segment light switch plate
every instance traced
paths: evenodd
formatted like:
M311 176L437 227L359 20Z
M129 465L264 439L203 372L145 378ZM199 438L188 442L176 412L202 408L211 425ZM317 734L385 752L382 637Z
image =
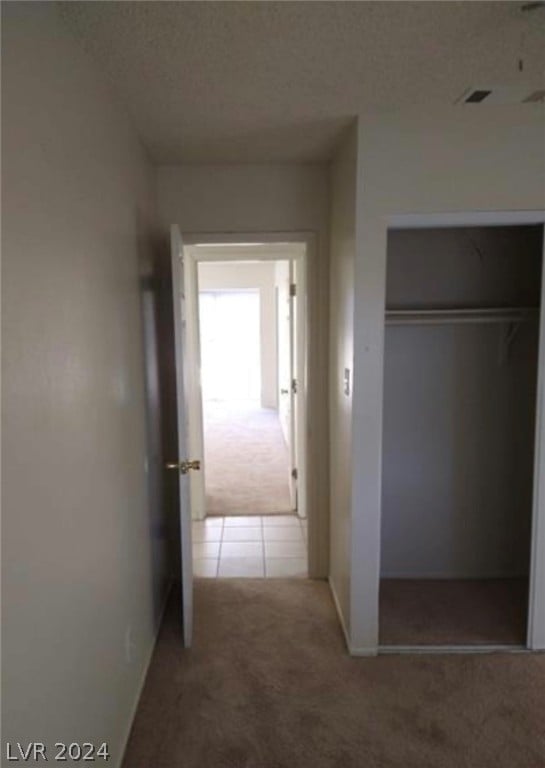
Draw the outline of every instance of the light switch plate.
M344 370L344 376L343 383L344 381L343 390L345 395L349 397L351 389L350 372L351 374L350 369L346 368Z

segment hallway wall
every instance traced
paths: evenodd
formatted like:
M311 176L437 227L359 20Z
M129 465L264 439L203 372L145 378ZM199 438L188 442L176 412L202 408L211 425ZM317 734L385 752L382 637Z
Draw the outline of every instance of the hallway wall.
M309 298L309 370L314 385L309 392L308 402L310 445L315 454L308 459L315 465L315 480L309 499L314 522L308 527L311 575L326 577L328 573L329 543L328 498L329 485L327 452L320 447L328 445L328 426L329 252L328 235L329 215L328 172L324 165L251 165L163 166L158 169L158 190L159 212L164 227L177 222L183 234L194 233L310 232L315 234L316 247L311 256L311 278L308 288Z
M349 638L351 617L350 599L351 563L351 482L352 460L352 396L353 352L354 278L356 209L357 130L355 124L331 163L331 254L330 277L330 468L331 483L330 504L330 582L345 629ZM349 392L345 392L345 370L350 378Z
M54 3L3 3L2 7L3 119L3 416L3 696L10 706L3 711L3 736L7 741L47 741L51 755L54 741L109 743L112 767L118 765L156 632L165 593L167 575L165 522L160 509L160 460L158 416L157 357L154 351L154 301L151 274L155 231L154 176L138 140L90 62L63 26ZM152 347L150 357L143 356L142 331Z

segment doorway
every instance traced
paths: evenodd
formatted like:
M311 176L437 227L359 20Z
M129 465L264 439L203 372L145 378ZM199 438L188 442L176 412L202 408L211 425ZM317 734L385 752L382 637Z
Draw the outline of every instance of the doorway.
M188 373L197 417L190 420L190 433L195 437L191 455L202 455L202 472L194 478L193 562L195 575L205 577L296 577L308 575L306 502L305 389L306 328L303 308L305 280L305 250L290 244L237 246L216 244L186 247L189 293L193 288L192 312L186 320L193 343L194 357Z

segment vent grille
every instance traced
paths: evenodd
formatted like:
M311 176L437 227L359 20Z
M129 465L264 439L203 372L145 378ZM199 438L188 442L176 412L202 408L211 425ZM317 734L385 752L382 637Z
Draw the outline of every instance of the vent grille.
M454 102L457 104L475 104L496 105L537 104L545 103L545 89L542 84L538 87L527 86L497 86L485 88L469 88Z
M491 94L491 90L475 90L469 94L465 100L465 103L479 103L483 101L487 97Z

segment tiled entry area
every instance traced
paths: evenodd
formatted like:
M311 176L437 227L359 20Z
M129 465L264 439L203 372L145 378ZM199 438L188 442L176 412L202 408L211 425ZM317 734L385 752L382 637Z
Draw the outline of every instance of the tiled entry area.
M307 576L307 523L294 515L269 515L265 516L249 516L210 517L193 523L193 561L194 575L198 577L261 577L270 578Z

